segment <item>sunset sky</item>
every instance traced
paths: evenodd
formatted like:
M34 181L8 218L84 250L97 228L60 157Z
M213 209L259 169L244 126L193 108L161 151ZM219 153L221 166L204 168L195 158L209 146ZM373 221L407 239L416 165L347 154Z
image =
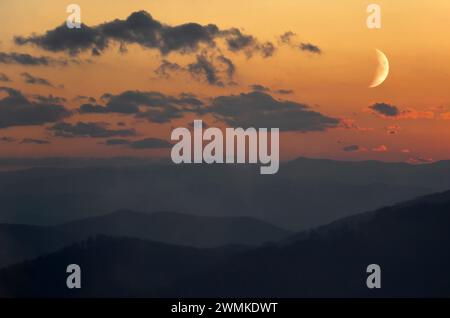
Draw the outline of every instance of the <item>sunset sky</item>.
M127 0L78 0L74 1L46 0L0 1L0 157L42 157L55 156L86 157L122 156L168 156L170 149L164 144L174 127L188 126L195 118L202 118L209 126L226 127L235 124L280 128L281 158L285 160L300 156L349 160L407 161L413 163L450 159L450 61L450 2L446 0L371 1L349 0L338 1L290 0ZM384 52L390 62L390 73L383 85L368 89L377 68L376 48ZM80 30L63 28L67 17L66 6L72 3L80 5L83 26ZM368 29L366 7L374 1L382 8L382 29ZM134 19L125 20L134 13Z

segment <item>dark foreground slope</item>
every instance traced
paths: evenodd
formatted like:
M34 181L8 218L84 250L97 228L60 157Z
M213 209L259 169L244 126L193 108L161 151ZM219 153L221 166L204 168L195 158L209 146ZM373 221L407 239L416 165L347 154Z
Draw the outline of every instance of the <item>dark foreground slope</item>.
M199 249L166 245L130 239L102 238L69 248L33 261L5 269L0 272L0 292L7 296L107 296L192 297L196 296L277 297L450 297L450 191L425 197L406 203L345 219L309 232L299 234L281 242L247 250L231 248L213 249ZM83 272L83 289L74 292L65 288L66 266L72 263L81 265ZM366 266L373 263L381 265L382 289L369 291L366 286Z

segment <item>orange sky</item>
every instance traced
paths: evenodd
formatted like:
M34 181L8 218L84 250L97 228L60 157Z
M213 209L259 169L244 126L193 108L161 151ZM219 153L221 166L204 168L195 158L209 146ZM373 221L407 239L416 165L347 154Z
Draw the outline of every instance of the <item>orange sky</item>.
M341 1L243 0L191 0L128 0L80 0L67 2L55 0L27 0L26 5L12 0L1 0L0 5L0 52L16 52L59 57L63 57L65 53L54 53L30 46L16 46L12 40L15 35L41 34L61 24L67 17L66 6L74 1L81 6L83 23L91 26L118 18L124 19L135 11L144 10L163 23L171 25L194 22L204 25L212 22L222 29L237 27L263 41L271 41L277 45L277 37L288 30L297 33L296 41L314 43L324 52L318 56L285 46L280 46L273 57L265 59L259 56L248 58L242 53L226 53L236 66L235 86L215 87L184 74L168 79L157 78L154 73L162 58L158 51L130 45L126 54L119 54L116 47L106 51L102 56L80 66L56 67L34 67L0 64L0 71L13 80L0 85L16 88L28 95L37 94L62 96L68 100L67 107L74 109L81 104L72 100L78 95L99 97L106 92L117 94L127 90L158 91L168 94L191 92L203 98L248 92L250 84L260 84L273 89L292 89L294 94L275 97L307 104L314 110L326 115L353 121L359 129L334 128L324 132L286 133L281 134L281 157L285 159L301 156L346 159L371 159L393 161L404 161L414 157L441 159L450 159L450 151L445 145L445 141L450 139L450 116L445 120L444 112L450 112L449 64L450 42L450 2L446 0L424 1L375 1L382 7L382 29L370 31L366 26L366 6L374 1L346 0ZM45 126L19 126L0 129L0 137L47 139L52 143L47 145L36 145L0 142L0 157L31 156L93 156L126 155L165 155L167 150L136 150L101 145L102 139L92 138L57 138L50 135ZM116 122L122 121L135 128L139 134L135 139L150 137L169 139L171 127L187 126L187 119L178 119L168 124L158 124L138 121L131 116L104 115L75 115L65 121L74 123L78 121L109 121L114 128ZM383 118L368 111L368 106L377 102L385 102L412 113L431 114L434 118ZM390 76L381 86L373 89L368 88L376 67L375 47L381 50L390 58ZM62 88L24 84L20 76L23 71L49 80ZM182 64L189 63L196 56L171 53L166 59ZM342 147L359 144L361 152L343 152ZM397 134L387 134L389 126L396 127ZM89 54L82 54L78 58L91 58Z

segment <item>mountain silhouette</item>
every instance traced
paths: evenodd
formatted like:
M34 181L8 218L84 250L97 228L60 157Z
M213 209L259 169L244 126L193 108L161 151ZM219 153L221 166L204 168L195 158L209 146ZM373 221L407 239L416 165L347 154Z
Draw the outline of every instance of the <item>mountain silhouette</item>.
M448 297L450 293L450 221L450 192L443 192L344 219L316 229L296 234L279 242L246 249L231 247L201 249L150 242L129 238L98 237L31 261L9 267L0 271L0 295L11 297L104 297L328 297ZM73 263L80 264L83 274L82 289L70 290L65 287L66 266ZM381 289L367 289L366 284L366 269L369 264L378 264L381 268Z
M227 245L258 245L272 241L278 241L287 237L293 233L267 223L248 217L213 217L190 215L174 212L166 212L144 213L126 210L120 210L106 215L75 221L58 226L39 226L0 224L0 268L16 263L50 253L74 243L102 234L117 237L127 237L138 238L179 245L198 247L217 247Z
M289 236L290 232L253 218L245 217L213 217L182 214L184 213L170 212L142 213L127 210L121 210L110 214L71 222L57 227L57 229L81 239L100 234L111 236L122 236L139 238L178 245L184 245L198 247L215 247L232 244L247 245L257 245L271 241L278 241Z
M281 164L278 174L261 177L258 168L253 165L180 165L153 163L146 165L124 166L82 166L74 168L36 168L19 171L0 172L0 203L3 210L0 216L0 223L8 223L42 225L55 225L106 214L121 209L137 211L180 211L184 213L211 216L249 216L294 231L299 231L323 225L344 217L390 205L422 195L450 189L450 161L446 161L423 165L412 165L401 163L389 163L373 161L353 162L300 158Z

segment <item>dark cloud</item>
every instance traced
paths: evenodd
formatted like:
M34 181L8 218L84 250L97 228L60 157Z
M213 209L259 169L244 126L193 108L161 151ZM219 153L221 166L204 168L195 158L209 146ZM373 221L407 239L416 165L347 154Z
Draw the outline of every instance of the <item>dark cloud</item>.
M63 97L55 96L51 94L47 96L39 95L35 95L33 96L34 100L35 100L42 103L53 103L51 104L60 103L65 103L67 100Z
M226 42L230 51L235 51L233 52L244 50L253 50L253 49L257 43L257 41L255 37L251 35L247 35L242 33L239 29L235 28L230 28L232 29L227 30L222 33L226 35Z
M83 51L95 49L100 52L106 48L108 43L107 38L96 28L91 28L83 24L82 24L81 28L68 29L66 23L64 23L52 30L47 31L44 35L32 35L28 37L17 36L14 40L17 45L32 44L51 52L60 52L65 51L72 55L75 55Z
M253 84L249 86L253 91L266 92L270 92L270 88L259 84Z
M90 96L79 95L74 98L74 101L79 101L91 103L96 103L96 99L95 98Z
M55 136L68 138L77 137L107 138L116 136L123 137L133 136L137 134L134 129L120 129L118 130L108 129L106 123L84 122L79 122L75 124L66 123L66 122L57 123L48 129L52 131Z
M65 108L62 104L49 101L35 101L27 99L20 91L10 88L4 87L0 87L0 91L4 92L8 95L0 100L0 128L15 126L40 125L47 123L55 122L71 115L71 112Z
M24 79L25 83L35 85L42 85L46 86L55 87L49 81L43 78L37 77L30 74L26 72L22 73L21 74L22 78Z
M84 113L109 113L132 114L139 118L143 118L149 121L159 123L166 123L173 119L182 117L183 113L187 111L194 111L204 104L195 95L189 94L181 94L176 97L163 94L159 92L126 91L118 95L104 94L102 98L106 105L90 104L85 104L80 107L79 112Z
M322 50L317 46L313 44L309 43L301 43L299 47L301 49L299 50L305 51L316 54L321 54L322 52Z
M227 47L230 51L234 52L243 51L249 57L253 56L255 53L259 53L265 58L273 56L276 49L272 42L268 42L260 43L257 38L251 35L245 34L241 32L238 28L232 28L230 29L221 31L221 35L224 36Z
M344 147L341 149L345 152L356 152L360 150L361 149L360 146L356 145L351 145L349 146Z
M292 48L299 49L302 51L320 55L323 51L316 45L311 43L294 41L294 37L298 36L294 32L290 31L287 31L279 37L278 43L282 44L287 45Z
M130 143L130 141L126 139L122 139L119 138L115 139L109 139L105 141L105 145L110 146L126 145Z
M92 113L106 113L108 112L107 108L103 106L98 104L93 104L88 103L81 105L79 109L79 112L83 114Z
M5 136L1 137L0 138L0 142L5 142L10 143L15 141L15 139L11 137Z
M279 128L283 131L298 131L302 132L315 131L321 131L339 126L340 120L336 118L326 116L312 110L306 105L293 102L274 99L271 95L258 91L237 95L221 96L214 98L206 105L194 95L184 93L177 96L171 96L156 92L126 91L118 95L104 94L102 98L106 105L91 105L82 107L79 112L88 113L114 113L129 114L135 117L157 123L167 123L174 119L183 117L187 113L202 115L211 114L220 120L233 127L248 127Z
M0 73L0 82L9 82L11 81L9 77L5 74L4 73Z
M429 110L424 111L413 109L400 110L397 106L391 104L385 103L376 103L368 107L374 112L374 113L382 117L394 119L402 119L400 120L409 119L434 119L436 114L433 111Z
M278 128L282 131L297 131L301 132L318 131L323 131L329 128L333 128L338 126L340 121L338 119L326 116L314 111L310 110L308 106L294 102L277 100L268 94L261 92L253 92L249 93L243 93L239 95L221 96L214 98L210 106L202 110L203 113L211 113L224 122L233 127Z
M295 33L291 31L287 31L279 37L279 40L281 43L291 45L292 43L292 38L296 36L296 34Z
M150 122L159 123L161 124L169 122L174 119L182 117L185 110L179 108L174 106L168 106L155 109L149 109L143 112L136 113L136 118L140 118L145 119Z
M131 141L126 139L122 139L118 138L120 139L110 139L106 140L105 145L110 146L127 146L128 148L137 149L153 149L168 148L172 147L172 144L165 140L156 138L148 138L140 140L135 141Z
M225 86L224 76L229 82L226 84L230 85L236 71L236 68L232 60L222 55L216 57L212 54L207 56L206 52L202 52L202 54L197 54L195 62L191 63L186 66L181 66L177 63L173 63L164 59L159 66L154 72L159 76L165 78L170 78L173 73L185 72L191 75L194 79L199 80L206 81L208 84L221 87Z
M24 138L21 142L21 144L35 144L39 145L50 144L50 141L46 140L35 139L31 138Z
M398 108L394 105L392 105L385 103L376 103L368 107L373 110L377 113L382 115L390 117L394 117L400 114L400 112Z
M156 20L146 11L133 12L126 20L117 19L92 27L83 24L81 28L68 29L65 23L41 35L21 36L15 37L15 44L20 45L32 44L53 52L67 52L72 55L88 51L93 55L99 55L110 46L111 42L119 43L119 50L122 52L126 51L126 44L137 44L145 48L157 49L164 55L172 52L185 53L196 52L200 46L207 47L216 47L216 39L224 39L229 50L234 51L244 50L248 52L260 51L263 56L270 56L274 50L273 44L269 43L260 44L254 36L244 34L236 28L221 30L214 24L202 25L195 23L189 23L173 26L168 25Z
M234 75L236 71L236 68L233 62L228 58L223 55L221 55L217 57L218 60L226 66L226 72L229 80L233 79Z
M172 147L172 144L165 140L156 138L147 138L145 139L136 141L129 143L129 147L133 149L153 149L164 148L168 148Z
M29 54L13 52L8 53L0 52L0 64L18 64L28 66L67 66L69 63L69 61L65 59L56 59L51 57L45 56L33 56Z
M266 43L259 44L256 48L256 50L259 50L264 58L272 57L276 50L276 48L273 43L269 42L264 42Z
M289 89L279 89L275 91L275 93L285 95L293 94L294 92L293 90Z
M195 107L196 106L201 106L204 104L201 100L197 98L197 96L191 93L181 93L176 100L176 104L183 105L190 105Z
M177 63L173 63L165 59L164 59L159 66L154 72L156 74L161 77L169 78L173 72L174 73L184 71L184 68L182 67Z
M218 75L218 71L212 62L208 60L208 58L204 55L197 55L197 59L195 63L192 63L187 66L187 71L195 77L204 77L209 84L221 87L225 85L220 79Z

